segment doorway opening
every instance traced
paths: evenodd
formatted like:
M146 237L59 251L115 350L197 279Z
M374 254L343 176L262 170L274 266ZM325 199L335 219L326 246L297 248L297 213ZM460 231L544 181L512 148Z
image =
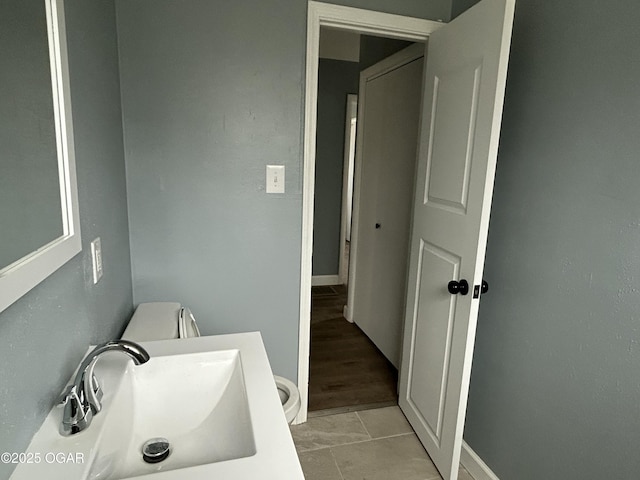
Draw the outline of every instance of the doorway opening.
M309 378L311 338L311 313L312 259L314 227L314 210L316 174L316 138L317 130L320 33L322 27L365 35L388 38L408 42L426 42L430 34L440 28L442 24L437 22L325 4L310 1L308 22L307 64L305 110L305 122L302 251L299 352L298 385L300 390L302 407L295 423L303 423L307 419L309 400ZM349 273L349 283L354 290L357 286L356 273L353 267ZM356 265L357 253L351 241L351 254L350 265ZM346 317L351 319L353 302L348 302L349 306L345 311ZM358 212L354 210L354 222L358 222ZM359 175L356 165L356 183ZM353 234L358 235L355 228Z
M309 397L309 415L314 416L397 404L397 386L410 236L410 224L416 164L425 44L321 28L318 85L318 102L315 181ZM351 227L352 204L355 212L352 237Z

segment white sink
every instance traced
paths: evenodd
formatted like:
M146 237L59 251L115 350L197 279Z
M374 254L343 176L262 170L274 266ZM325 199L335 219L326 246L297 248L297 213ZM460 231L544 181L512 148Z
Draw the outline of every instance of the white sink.
M176 355L154 356L141 368L129 363L121 386L113 400L111 410L120 412L105 417L105 432L89 475L90 479L119 479L251 456L256 450L239 352L237 349ZM141 453L144 442L156 437L166 437L172 447L170 456L162 463L150 464L143 461Z
M103 409L84 432L64 437L58 432L63 409L54 407L33 440L27 452L35 459L38 452L41 460L37 463L19 465L11 478L15 480L42 478L54 479L113 480L136 478L151 480L223 478L304 479L284 415L259 333L249 333L141 343L152 357L147 363L137 366L125 355L119 352L111 352L102 356L96 365L95 373L104 390ZM160 463L150 464L142 461L142 445L153 437L165 437L172 447L168 458ZM50 462L49 452L60 454L57 458L73 459L64 463Z

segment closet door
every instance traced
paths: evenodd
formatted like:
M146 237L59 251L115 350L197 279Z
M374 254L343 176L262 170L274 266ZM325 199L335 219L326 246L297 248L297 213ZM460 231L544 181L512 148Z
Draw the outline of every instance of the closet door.
M404 310L410 226L415 172L422 83L424 45L414 45L361 72L359 118L361 139L360 152L357 158L361 172L359 184L359 211L356 243L353 321L360 327L394 366L399 367L402 323Z

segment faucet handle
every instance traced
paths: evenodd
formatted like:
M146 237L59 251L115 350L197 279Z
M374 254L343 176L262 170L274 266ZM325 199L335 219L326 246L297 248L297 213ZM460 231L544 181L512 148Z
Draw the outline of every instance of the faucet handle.
M84 402L77 390L75 385L71 385L66 388L61 397L61 403L64 407L63 419L60 430L63 435L68 435L79 432L86 428L91 421L93 414L91 409Z

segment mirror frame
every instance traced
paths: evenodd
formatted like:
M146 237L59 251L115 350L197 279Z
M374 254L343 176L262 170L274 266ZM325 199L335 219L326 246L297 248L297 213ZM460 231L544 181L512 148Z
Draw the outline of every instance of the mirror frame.
M0 269L0 313L40 283L82 250L78 202L74 145L67 50L63 0L43 0L46 8L47 22L47 32L51 73L58 165L63 231L63 235L7 266Z

